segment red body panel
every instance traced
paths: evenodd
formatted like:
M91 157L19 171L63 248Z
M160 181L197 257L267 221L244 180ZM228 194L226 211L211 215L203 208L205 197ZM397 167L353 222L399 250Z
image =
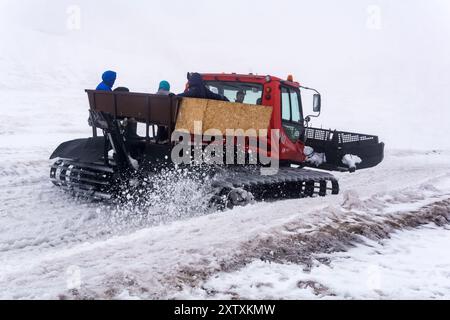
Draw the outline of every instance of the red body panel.
M281 83L292 87L299 88L300 84L296 82L289 82L276 77L270 76L270 81L267 81L267 76L232 74L202 74L203 79L206 81L220 81L239 82L256 83L264 85L264 91L262 104L266 106L271 106L273 110L269 131L269 139L268 143L270 146L270 129L276 129L280 130L280 137L279 160L282 161L300 164L305 161L304 148L304 143L300 140L296 142L292 142L288 137L285 132L282 125L282 118L281 95L280 87ZM270 94L266 91L270 89Z

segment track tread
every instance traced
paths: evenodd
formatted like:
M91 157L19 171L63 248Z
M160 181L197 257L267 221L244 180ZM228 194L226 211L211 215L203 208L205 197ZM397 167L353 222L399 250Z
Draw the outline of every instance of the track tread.
M216 191L219 198L235 189L241 189L252 194L255 200L261 200L265 201L275 199L312 197L316 195L325 197L329 192L334 195L339 193L339 185L337 179L330 173L310 169L282 167L273 175L263 175L258 167L228 167L218 169L215 173L212 185ZM120 194L114 194L118 189L114 187L116 183L114 167L97 164L90 164L78 163L72 160L58 160L51 166L50 175L52 181L55 185L92 197L106 199L110 194L112 198L120 198Z

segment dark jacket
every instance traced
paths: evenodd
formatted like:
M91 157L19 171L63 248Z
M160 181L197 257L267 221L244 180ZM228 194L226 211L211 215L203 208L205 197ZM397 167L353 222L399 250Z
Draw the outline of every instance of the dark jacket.
M117 76L116 72L112 71L107 71L103 73L102 78L103 81L97 86L96 90L107 91L112 91L112 88L115 82Z
M221 95L213 93L212 91L207 88L200 74L194 73L189 76L188 83L188 89L184 93L177 95L181 97L199 98L204 99L208 99L224 101L229 101L227 98Z

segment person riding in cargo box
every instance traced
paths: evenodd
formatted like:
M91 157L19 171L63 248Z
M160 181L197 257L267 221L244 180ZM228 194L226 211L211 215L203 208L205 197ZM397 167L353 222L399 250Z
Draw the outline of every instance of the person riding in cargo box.
M105 91L112 91L112 87L113 87L117 77L117 73L113 71L107 71L103 73L102 78L102 82L97 86L96 90Z
M206 87L205 83L199 73L188 74L188 86L184 93L177 95L183 97L197 98L224 101L229 101L227 98L221 95L214 93Z
M138 124L135 118L127 118L121 123L123 124L125 129L124 133L127 140L139 139L141 138L137 133L137 128ZM130 92L129 88L125 87L118 87L113 90L113 92L117 92L128 93Z
M164 126L158 126L157 136L156 139L158 143L163 144L167 143L169 140L169 131L168 127ZM156 94L158 95L162 95L166 96L173 95L170 91L170 84L168 81L164 80L160 82L159 87L159 88Z
M169 95L171 94L170 89L171 87L169 82L165 80L164 80L160 82L159 87L159 88L156 94L159 95Z

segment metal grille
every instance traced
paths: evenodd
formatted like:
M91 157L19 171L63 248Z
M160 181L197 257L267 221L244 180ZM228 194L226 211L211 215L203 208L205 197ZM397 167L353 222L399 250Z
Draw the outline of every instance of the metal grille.
M346 143L364 141L368 140L372 140L376 137L371 136L367 136L363 135L346 133L339 133L339 143Z
M306 131L306 137L307 139L311 139L325 141L329 140L330 135L330 131L329 130L317 129L307 128Z
M337 131L333 131L324 129L310 128L306 128L306 138L309 139L323 141L328 141L332 139L335 132L338 136L338 143L341 144L351 143L365 141L372 141L377 142L377 137L375 136L365 135L354 133L343 132Z

